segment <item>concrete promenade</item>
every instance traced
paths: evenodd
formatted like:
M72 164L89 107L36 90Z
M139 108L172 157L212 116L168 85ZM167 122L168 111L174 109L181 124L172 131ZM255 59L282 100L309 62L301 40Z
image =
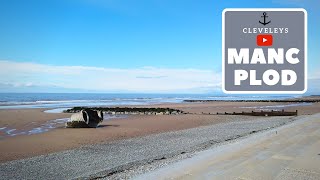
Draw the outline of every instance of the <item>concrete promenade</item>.
M279 127L238 141L201 152L191 158L183 160L152 172L137 177L137 179L239 179L243 180L252 179L275 179L280 180L293 179L297 180L304 179L320 179L320 114L316 114L311 116L307 116L290 124Z

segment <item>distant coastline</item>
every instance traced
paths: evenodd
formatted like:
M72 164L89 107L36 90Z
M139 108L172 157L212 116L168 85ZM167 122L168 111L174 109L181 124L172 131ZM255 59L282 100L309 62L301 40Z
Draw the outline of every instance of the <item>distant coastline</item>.
M0 109L15 109L32 108L30 109L39 108L70 108L80 106L117 106L144 105L148 105L178 103L182 103L187 102L184 100L190 101L219 100L217 101L250 100L262 100L287 99L296 97L294 96L259 96L255 95L251 96L228 96L224 95L204 94L114 94L88 93L0 93Z

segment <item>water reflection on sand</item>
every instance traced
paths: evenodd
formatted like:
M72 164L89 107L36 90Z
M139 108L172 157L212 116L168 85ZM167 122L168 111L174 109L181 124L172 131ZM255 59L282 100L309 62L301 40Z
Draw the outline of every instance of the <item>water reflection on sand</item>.
M59 118L61 119L50 120L43 124L41 124L31 129L21 129L11 128L7 126L3 127L0 127L0 138L9 137L20 135L29 135L42 133L47 132L53 129L60 127L64 127L64 124L71 118ZM128 116L126 115L114 115L104 114L104 120L108 120L116 118L125 118Z

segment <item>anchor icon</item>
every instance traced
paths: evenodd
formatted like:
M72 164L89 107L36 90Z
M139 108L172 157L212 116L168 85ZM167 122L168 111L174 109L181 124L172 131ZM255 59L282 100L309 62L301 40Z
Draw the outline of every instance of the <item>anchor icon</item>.
M264 26L270 23L272 21L266 22L266 18L268 17L266 12L263 12L263 16L260 17L263 17L264 21L263 22L259 21L259 23L264 25Z

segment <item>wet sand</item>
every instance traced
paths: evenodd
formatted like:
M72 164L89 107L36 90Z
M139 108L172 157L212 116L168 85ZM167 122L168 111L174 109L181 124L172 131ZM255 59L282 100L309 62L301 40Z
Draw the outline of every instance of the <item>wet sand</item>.
M0 142L0 162L4 162L24 158L75 148L89 144L95 144L117 140L124 139L158 133L192 128L202 126L228 122L246 120L255 120L255 117L238 118L238 116L208 115L201 115L202 112L206 113L227 112L237 112L254 110L262 106L273 106L287 104L285 103L279 103L229 102L212 102L208 103L192 103L172 104L154 105L151 107L167 107L180 109L187 112L197 113L196 114L178 115L162 115L158 116L148 115L132 115L125 118L112 119L104 121L98 129L66 129L62 123L56 128L44 133L28 135L19 135L11 137L5 137L2 131ZM38 126L51 120L70 117L72 114L58 113L54 114L50 113L44 113L44 109L20 109L18 110L0 110L0 127L9 127L19 130L30 129ZM297 108L300 114L312 114L320 111L320 106L318 102L312 105L302 106L294 106L283 109L295 111Z

